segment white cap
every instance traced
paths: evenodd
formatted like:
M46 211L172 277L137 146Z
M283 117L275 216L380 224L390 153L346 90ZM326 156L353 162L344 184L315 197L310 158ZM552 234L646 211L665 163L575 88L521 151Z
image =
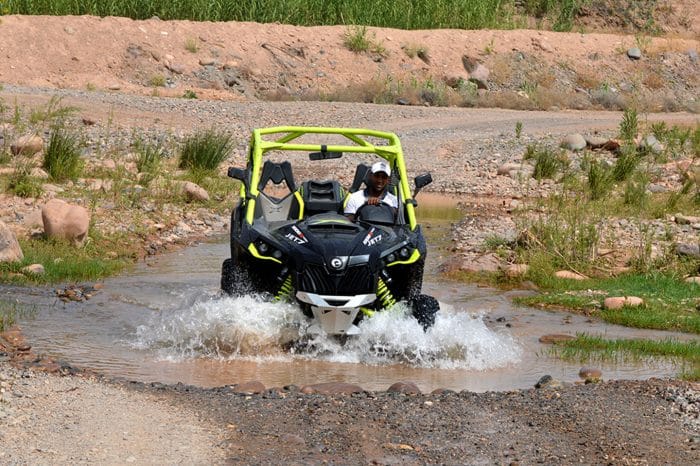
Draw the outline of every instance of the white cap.
M375 163L374 163L371 168L371 173L374 174L378 172L383 172L387 174L387 176L391 176L391 170L388 163L385 161L380 161Z

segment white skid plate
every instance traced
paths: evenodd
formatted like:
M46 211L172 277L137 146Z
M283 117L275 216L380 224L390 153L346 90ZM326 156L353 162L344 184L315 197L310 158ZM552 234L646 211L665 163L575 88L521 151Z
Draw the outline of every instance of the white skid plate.
M359 328L353 324L361 306L373 303L376 299L376 294L367 294L351 296L337 296L321 295L300 291L295 295L300 301L310 304L314 317L314 323L309 329L309 333L319 333L351 335L360 334Z

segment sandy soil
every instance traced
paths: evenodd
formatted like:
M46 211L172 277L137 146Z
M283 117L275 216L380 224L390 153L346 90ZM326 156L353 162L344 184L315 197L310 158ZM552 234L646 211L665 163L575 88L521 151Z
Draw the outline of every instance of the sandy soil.
M268 464L278 462L297 464L424 464L641 463L698 464L699 460L698 387L671 381L625 382L490 394L451 393L417 396L366 394L324 396L304 394L294 388L239 395L234 389L202 390L190 387L167 387L108 383L94 378L63 378L12 369L4 356L0 360L0 462L11 464L141 463L150 464ZM21 102L45 102L53 89L64 88L86 91L76 98L107 121L114 115L142 126L182 127L204 125L211 120L156 102L149 107L121 105L120 94L181 96L188 88L202 98L249 102L265 92L295 94L324 92L385 75L449 78L466 77L462 57L468 55L483 61L500 80L493 86L517 89L510 58L514 49L534 58L530 68L567 61L580 75L586 68L624 82L626 76L636 76L640 82L665 59L662 90L680 99L698 97L698 69L685 52L698 49L698 2L684 2L691 23L677 35L649 39L649 55L658 61L631 62L623 51L636 43L634 36L610 34L561 34L542 31L424 31L372 30L389 52L387 57L354 54L342 46L343 27L302 28L290 26L228 23L208 24L81 17L0 17L0 84L37 87L20 93ZM381 110L394 116L381 119L380 112L360 106L277 105L265 117L273 121L276 108L312 124L333 112L366 123L370 120L405 132L418 143L426 118L452 139L443 144L445 174L465 142L459 138L466 114L457 109L413 109L406 113L397 106ZM599 122L601 127L615 127L617 114L568 114L571 129ZM254 102L232 109L241 135L256 124L256 109L267 104ZM476 112L470 115L491 139L498 139L500 127L494 128L493 120L503 121L503 111ZM532 132L544 133L560 113L532 113ZM406 55L400 48L407 44L424 45L430 52L430 63ZM109 99L91 90L106 90L118 97ZM520 115L515 115L501 126L511 128ZM693 115L677 114L674 118L693 122ZM187 42L197 44L197 52L187 51ZM430 165L415 152L415 163ZM153 86L161 77L167 86Z

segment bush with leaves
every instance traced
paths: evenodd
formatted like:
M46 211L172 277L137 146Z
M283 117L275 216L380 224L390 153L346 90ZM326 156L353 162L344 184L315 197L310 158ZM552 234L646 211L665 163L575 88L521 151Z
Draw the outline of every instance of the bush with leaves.
M80 156L82 143L77 135L68 130L62 126L53 126L49 143L44 154L43 167L54 181L74 180L80 176L83 166Z

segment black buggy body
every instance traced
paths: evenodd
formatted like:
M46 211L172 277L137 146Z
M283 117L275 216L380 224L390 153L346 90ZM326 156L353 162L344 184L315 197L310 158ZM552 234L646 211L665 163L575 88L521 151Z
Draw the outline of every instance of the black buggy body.
M413 315L426 329L432 325L439 307L437 300L421 293L423 272L427 250L426 242L415 215L416 202L409 188L401 145L396 134L363 129L302 127L276 127L255 130L251 138L246 169L230 168L228 175L241 181L240 199L232 214L230 239L231 256L222 265L221 289L232 296L260 292L278 300L297 301L306 316L313 320L311 331L340 335L359 334L358 322L403 300L411 306ZM398 210L383 203L377 206L364 205L357 211L355 223L342 214L349 194L365 187L370 162L376 159L388 161L392 174L389 190L398 198ZM311 179L298 184L293 175L293 157L302 153L316 163L353 155L359 158L351 185L345 186L329 175L326 180ZM415 192L432 181L428 173L415 178ZM281 151L288 159L280 162L265 160L269 153ZM301 142L307 139L341 141L327 144ZM278 193L283 181L289 191L282 197Z

